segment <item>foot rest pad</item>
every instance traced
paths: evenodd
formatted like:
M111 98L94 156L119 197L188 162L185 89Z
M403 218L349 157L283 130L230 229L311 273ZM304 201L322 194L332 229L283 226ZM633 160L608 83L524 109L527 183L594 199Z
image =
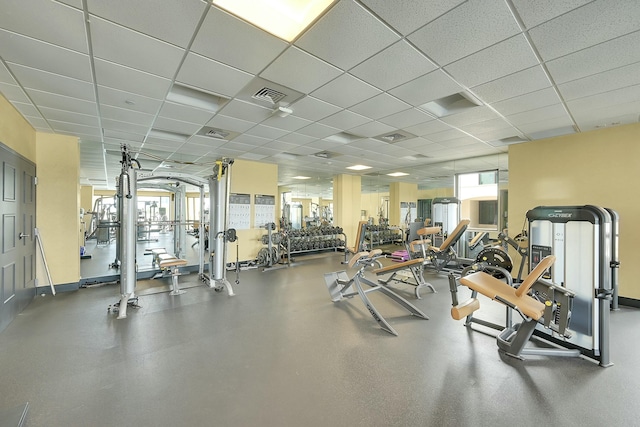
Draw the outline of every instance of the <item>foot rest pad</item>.
M480 308L479 300L476 298L472 298L468 300L451 308L451 314L452 318L456 320L460 320L468 316L472 313Z

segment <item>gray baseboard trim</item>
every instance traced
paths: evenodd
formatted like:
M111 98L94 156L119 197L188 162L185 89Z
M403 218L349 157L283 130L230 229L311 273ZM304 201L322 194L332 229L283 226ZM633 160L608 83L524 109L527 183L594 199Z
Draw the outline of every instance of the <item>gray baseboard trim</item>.
M79 289L79 282L70 283L54 285L56 293L61 292L68 292L75 291ZM51 287L49 286L37 286L36 291L37 295L48 294L52 294Z
M640 308L640 300L631 298L623 297L619 297L618 301L620 306L621 305L627 306L629 307Z

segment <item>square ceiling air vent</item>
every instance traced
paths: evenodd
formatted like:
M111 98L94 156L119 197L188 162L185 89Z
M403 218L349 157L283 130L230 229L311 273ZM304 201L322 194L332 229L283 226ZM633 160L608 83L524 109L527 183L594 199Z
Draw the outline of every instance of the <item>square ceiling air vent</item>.
M470 109L482 105L481 101L469 92L464 91L459 93L454 94L423 104L419 108L428 112L438 117L443 117Z
M267 87L263 87L253 94L252 98L260 101L264 101L269 103L275 106L282 100L286 97L286 94L277 90Z
M405 140L409 139L416 138L416 135L410 133L402 130L398 130L393 132L387 133L374 137L374 139L391 144L399 142Z
M229 141L239 135L240 133L222 129L204 126L197 134L198 135L207 137L219 140Z
M305 95L287 87L278 84L262 78L256 77L249 82L236 96L235 98L271 109L279 105L288 106Z
M311 155L313 156L324 159L330 159L336 157L340 155L341 154L327 151L322 151Z

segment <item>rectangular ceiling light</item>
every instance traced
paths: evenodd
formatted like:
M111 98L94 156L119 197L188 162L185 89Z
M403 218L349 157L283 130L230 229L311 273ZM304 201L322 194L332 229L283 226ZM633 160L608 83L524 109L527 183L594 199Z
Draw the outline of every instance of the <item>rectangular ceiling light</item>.
M408 173L400 172L395 172L393 173L389 173L385 175L395 177L405 176L409 175Z
M347 167L347 169L354 170L364 170L372 168L370 166L360 165L353 165L355 166L351 166Z
M294 176L293 179L303 180L310 179L310 177L304 176Z
M240 18L286 41L291 42L333 3L334 0L213 0L213 4L222 8Z
M177 103L202 109L213 112L217 111L229 100L215 95L175 83L171 89L167 96L167 100Z

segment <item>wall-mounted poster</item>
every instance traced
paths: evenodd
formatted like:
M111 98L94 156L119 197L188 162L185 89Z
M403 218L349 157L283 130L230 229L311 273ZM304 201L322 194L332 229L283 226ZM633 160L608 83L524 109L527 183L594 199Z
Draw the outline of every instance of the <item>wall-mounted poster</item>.
M250 194L239 194L231 193L229 199L229 227L238 230L250 229Z
M275 196L269 195L263 195L256 194L254 197L254 228L259 228L264 227L267 223L271 223L275 222Z

